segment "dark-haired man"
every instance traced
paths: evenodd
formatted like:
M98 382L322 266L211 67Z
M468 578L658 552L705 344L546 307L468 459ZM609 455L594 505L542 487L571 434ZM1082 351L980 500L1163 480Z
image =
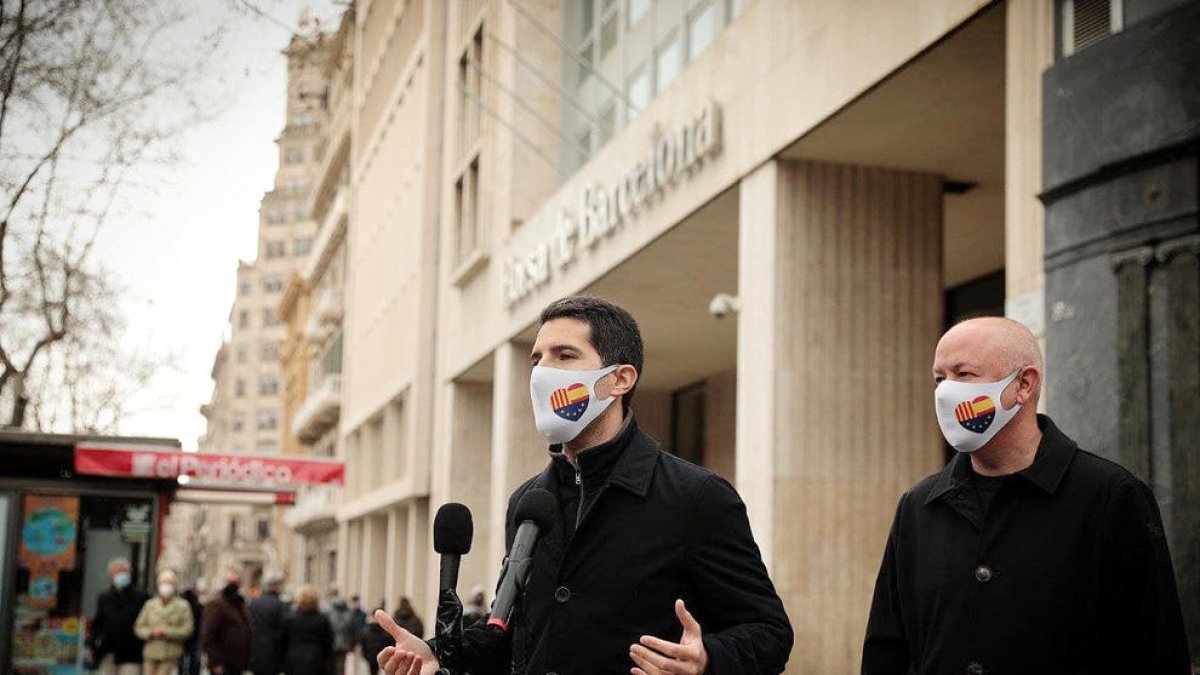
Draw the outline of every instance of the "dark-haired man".
M629 408L642 369L643 347L637 323L624 309L596 297L570 297L545 307L531 355L531 393L536 427L549 442L549 466L515 491L508 505L507 542L511 547L517 527L512 514L521 497L535 487L555 494L561 511L558 523L539 540L526 593L511 623L513 630L501 639L478 624L464 635L475 673L565 673L584 675L630 672L636 675L752 675L782 673L793 642L793 632L751 534L744 505L733 488L722 478L664 452L653 439L640 431ZM431 675L439 666L428 646L401 629L383 612L375 618L397 638L398 646L381 651L378 662L388 674Z

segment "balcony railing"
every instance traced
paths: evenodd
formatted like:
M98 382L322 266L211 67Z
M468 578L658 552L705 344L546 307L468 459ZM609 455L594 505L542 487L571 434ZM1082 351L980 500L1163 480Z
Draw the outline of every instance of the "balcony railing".
M326 374L314 389L310 390L309 394L294 415L292 423L292 432L299 441L305 444L313 444L337 424L340 416L341 392L341 379L339 374Z
M295 505L287 511L283 518L285 526L297 530L302 530L325 521L331 525L335 520L335 510L337 506L339 488L328 485L313 485L305 488L298 493Z

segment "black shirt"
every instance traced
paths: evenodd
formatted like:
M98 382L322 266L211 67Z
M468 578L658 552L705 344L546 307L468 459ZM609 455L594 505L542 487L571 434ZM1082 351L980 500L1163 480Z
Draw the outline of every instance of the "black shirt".
M965 673L978 675L1187 674L1188 652L1177 591L1158 507L1148 487L1118 465L1080 449L1045 416L1038 417L1043 436L1032 465L1006 478L985 513L971 475L970 456L959 455L941 472L925 479L901 497L879 571L865 639L862 672L869 675Z
M986 515L995 496L1005 482L1008 476L987 476L976 473L972 467L971 477L973 488L976 492L980 503L982 513Z

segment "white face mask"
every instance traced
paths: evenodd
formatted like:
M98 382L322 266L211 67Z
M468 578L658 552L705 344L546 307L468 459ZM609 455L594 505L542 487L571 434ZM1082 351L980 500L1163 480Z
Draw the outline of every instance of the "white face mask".
M537 366L533 368L530 379L530 389L536 425L540 433L552 444L563 444L575 439L579 433L607 409L614 399L611 395L602 401L595 398L595 385L600 379L616 370L618 366L614 365L600 370L568 370Z
M174 596L176 590L174 584L162 583L158 585L159 595L164 598L169 598Z
M975 383L944 380L936 387L934 394L935 409L941 430L947 442L959 452L974 452L988 443L1015 415L1021 408L1020 403L1005 411L1001 403L1001 394L1022 370L1018 369L1001 381L989 383Z

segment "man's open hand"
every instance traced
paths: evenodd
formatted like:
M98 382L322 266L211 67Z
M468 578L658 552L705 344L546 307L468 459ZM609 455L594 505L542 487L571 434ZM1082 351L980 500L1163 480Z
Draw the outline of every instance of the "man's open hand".
M699 624L686 608L682 599L676 600L675 609L678 618L684 629L680 643L674 643L651 636L641 636L639 644L630 645L630 658L638 665L629 671L634 675L702 675L706 670L708 663L707 653L703 645L701 628Z
M373 617L396 641L396 646L385 647L378 655L377 662L381 669L388 675L433 675L441 666L425 642L401 627L384 610L376 610Z

